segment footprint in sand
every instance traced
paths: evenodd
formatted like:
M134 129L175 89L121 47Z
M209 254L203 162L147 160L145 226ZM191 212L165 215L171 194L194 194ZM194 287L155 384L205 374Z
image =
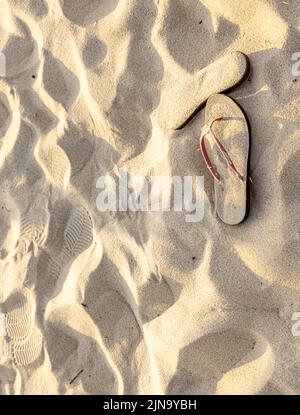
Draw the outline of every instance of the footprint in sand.
M93 236L93 223L90 215L88 211L83 207L79 207L74 209L71 213L70 217L65 230L64 235L62 253L62 257L68 259L76 257L88 248L92 243L94 239Z
M78 347L78 342L75 337L72 337L69 332L70 330L66 329L62 324L57 323L47 320L45 327L45 346L48 351L53 371L58 371L62 369L66 364L73 354L76 354Z
M143 322L149 322L154 319L160 317L170 308L175 304L180 295L180 287L173 280L172 282L173 286L176 286L176 289L170 286L169 280L165 277L161 279L160 283L157 283L157 276L153 274L153 278L143 285L139 293L139 309Z
M17 272L16 255L21 238L29 238L33 242L41 244L43 237L43 232L37 231L33 226L29 226L29 220L22 223L19 212L10 196L6 193L2 191L1 233L0 250L1 254L0 265L0 304L1 308L0 319L0 364L4 364L14 358L16 364L21 365L34 360L41 348L41 341L37 339L38 335L34 334L35 312L35 301L32 292L24 287L19 290L14 289L17 281L18 283L20 270ZM31 220L38 222L38 215Z
M179 360L176 373L173 378L168 387L167 393L174 394L178 393L207 394L257 394L262 390L272 377L275 363L275 358L271 347L268 341L262 336L247 330L239 329L233 329L213 333L206 335L182 349L179 356Z
M91 317L81 305L77 304L72 304L57 309L53 312L49 313L45 328L45 347L50 360L53 371L60 374L60 382L61 393L65 393L69 389L74 389L81 385L84 385L84 389L87 393L98 394L100 390L99 384L105 383L103 393L121 393L118 384L122 383L115 363L111 360L110 356L102 342L100 332ZM62 315L64 323L62 323Z
M159 98L160 94L157 87L163 77L164 67L160 56L153 41L152 36L158 17L158 10L155 2L151 0L141 2L137 1L131 2L127 12L124 17L124 21L120 21L119 24L126 25L129 29L130 36L127 48L128 52L123 70L118 80L115 97L112 101L106 113L109 123L113 126L114 132L118 137L117 144L118 142L117 150L130 159L144 151L151 138L153 128L150 117L151 114L159 104ZM109 50L110 56L114 56L115 51ZM143 42L144 47L140 48Z
M107 54L107 46L103 43L98 39L98 38L95 37L91 38L87 41L83 50L83 60L86 66L91 69L96 69L102 62L106 56Z
M48 93L55 101L59 103L67 110L69 110L76 100L79 94L80 90L80 85L79 81L75 75L58 59L48 50L44 50L43 80L43 85L45 89Z
M96 151L95 146L101 144L101 139L90 134L86 131L79 128L71 122L69 122L64 134L59 141L59 145L65 152L71 164L71 168L72 176L80 174L84 169L85 167L89 168L89 163L95 155ZM102 150L106 152L110 151L109 145L105 141L106 147Z
M32 204L22 216L21 219L21 225L20 236L16 250L18 260L21 262L23 258L25 263L25 277L23 278L23 282L26 287L31 287L36 282L37 276L37 265L39 260L41 249L45 243L48 235L48 230L50 218L50 213L48 207L48 201L46 193L41 193L36 195L36 198Z
M46 252L42 252L39 261L37 265L37 272L39 276L36 282L36 291L39 298L39 304L44 306L48 301L58 293L59 289L57 288L59 280L63 270L63 265L60 260L60 258L56 258L52 256Z
M208 9L199 0L187 0L183 2L179 0L168 0L159 5L161 12L165 17L160 33L161 41L165 42L165 52L169 53L177 64L189 72L203 68L213 61L222 52L228 47L239 34L239 26L234 24L220 16L217 21Z
M93 24L113 11L118 4L119 0L65 0L61 1L61 5L63 13L67 18L76 24L82 26L87 26Z
M47 1L48 0L14 0L14 5L15 7L19 6L21 10L22 9L26 9L26 12L35 16L39 18L45 17L48 13L49 11L49 7Z
M4 326L3 327L3 333L5 337L0 337L0 362L4 363L10 360L12 360L16 366L25 366L35 361L41 353L43 345L43 341L41 333L34 324L35 322L35 303L31 291L24 288L23 289L13 294L2 305L2 309L6 311L1 315Z
M2 51L5 55L6 59L6 73L5 77L8 83L15 85L23 85L25 81L27 83L33 83L32 72L36 72L38 68L40 59L40 54L42 43L40 31L38 26L30 21L30 26L23 20L19 18L12 19L13 24L10 28L10 32L12 31L11 27L13 27L13 32L7 39ZM6 26L4 22L3 26Z
M36 255L39 248L43 246L47 237L48 233L48 229L50 218L50 213L48 207L48 199L46 194L37 194L35 199L29 207L27 211L23 214L21 218L21 222L20 239L18 245L23 254L28 252L30 245L33 244L34 246L34 254Z
M15 340L22 340L26 339L29 335L33 327L35 318L35 303L31 292L25 288L17 292L16 292L9 297L2 306L5 311L5 330L6 334L10 339Z
M49 228L49 235L45 247L45 251L41 255L37 270L42 270L42 275L37 281L37 291L39 296L44 299L55 296L60 292L67 277L71 266L78 256L90 248L94 241L94 225L90 214L84 206L78 206L76 207L65 201L65 203L59 203L52 209L52 222Z
M37 360L41 354L43 347L43 338L41 332L35 327L34 327L27 338L21 341L12 341L11 351L13 360L16 366L20 367L21 366L25 366L30 364Z
M6 76L14 85L20 81L16 79L17 76L30 70L38 64L39 56L38 47L36 43L33 39L28 39L16 36L12 36L8 41L6 46L3 52L6 57Z
M41 143L38 148L36 156L38 161L52 184L57 187L64 190L66 189L69 183L71 174L71 165L69 160L66 154L63 149L59 146L55 144L45 144Z
M19 92L23 119L27 119L36 127L37 127L42 134L46 134L53 130L57 126L59 122L58 118L45 104L36 92L31 89L26 89Z

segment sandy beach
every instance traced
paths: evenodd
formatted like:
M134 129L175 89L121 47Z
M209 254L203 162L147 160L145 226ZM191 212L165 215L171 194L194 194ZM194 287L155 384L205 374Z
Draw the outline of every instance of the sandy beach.
M295 0L37 0L1 0L0 17L0 394L108 395L112 394L147 395L300 394L300 179L300 2ZM223 223L216 212L214 182L199 151L199 139L206 122L204 106L181 128L189 105L197 105L198 94L207 97L224 90L246 113L251 132L251 151L249 169L251 180L249 216L241 224L233 226ZM131 198L135 183L142 178L153 184L154 177L163 178L162 191L174 195L173 179L190 186L193 191L200 189L202 197L194 215L186 206L168 209L137 207L139 200ZM251 69L247 75L244 63L230 58L238 50L248 57ZM121 203L120 180L127 182L126 206ZM200 77L200 71L215 63L207 72L206 84Z

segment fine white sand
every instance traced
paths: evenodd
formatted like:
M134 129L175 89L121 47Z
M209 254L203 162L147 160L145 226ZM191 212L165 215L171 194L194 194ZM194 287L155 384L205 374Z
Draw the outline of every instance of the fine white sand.
M299 16L300 2L294 0L0 0L0 51L6 55L6 76L0 78L0 391L8 394L300 394L300 337L294 336L295 313L300 312L300 206L300 78L292 74L292 54L300 50ZM227 226L218 219L215 210L213 180L199 156L197 139L204 124L204 110L182 129L175 132L162 128L159 119L161 96L179 80L186 79L233 50L248 54L252 67L249 80L229 94L246 110L251 126L252 148L250 168L253 185L249 218L238 227ZM99 212L96 207L97 179L109 173L116 179L121 168L133 176L205 176L205 212L202 222L186 223L185 212ZM182 111L186 96L173 101L174 116Z

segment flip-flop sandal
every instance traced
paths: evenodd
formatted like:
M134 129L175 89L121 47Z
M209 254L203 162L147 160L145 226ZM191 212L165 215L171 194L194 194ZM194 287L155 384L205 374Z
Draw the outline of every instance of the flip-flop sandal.
M248 164L250 145L250 134L247 119L242 109L230 98L221 94L216 94L209 98L206 105L205 118L207 127L200 139L200 148L207 166L215 181L215 199L217 214L224 223L231 225L235 225L241 223L246 217L248 213L249 202L248 185Z
M160 127L167 130L170 129L176 130L181 128L188 123L193 116L204 106L207 100L211 95L228 91L240 85L248 79L250 72L250 63L248 57L240 52L232 52L217 60L198 72L190 74L176 82L171 88L166 90L162 93L158 116Z

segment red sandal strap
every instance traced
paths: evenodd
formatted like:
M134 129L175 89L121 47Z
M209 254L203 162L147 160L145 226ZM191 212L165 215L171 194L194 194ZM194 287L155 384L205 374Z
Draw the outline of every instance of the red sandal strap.
M224 119L223 117L218 117L211 122L207 130L200 139L200 146L201 152L208 168L214 178L217 182L221 182L221 177L212 163L207 152L205 142L205 138L207 134L211 134L215 142L226 162L231 171L243 182L244 180L243 176L239 173L227 151L223 145L220 141L216 136L212 129L213 124L217 121L220 121Z

